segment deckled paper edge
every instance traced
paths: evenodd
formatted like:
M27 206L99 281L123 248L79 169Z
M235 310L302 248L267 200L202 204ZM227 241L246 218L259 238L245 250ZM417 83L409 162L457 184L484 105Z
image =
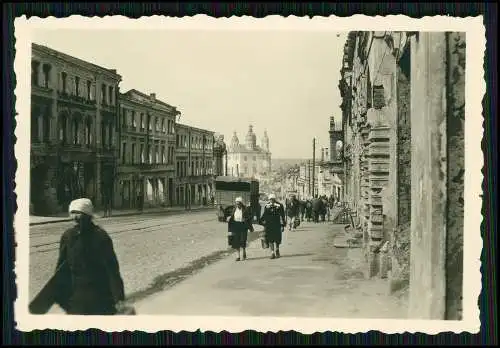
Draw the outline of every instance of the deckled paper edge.
M178 331L188 331L239 332L249 330L272 332L293 330L306 334L328 331L357 333L375 330L387 333L420 332L430 334L445 332L464 332L477 333L480 326L478 300L481 289L480 257L482 249L482 239L480 234L482 181L483 156L480 143L483 135L482 120L482 102L486 87L483 67L486 39L482 16L461 18L442 16L425 17L417 19L402 15L376 16L354 15L350 17L283 17L278 15L257 19L249 16L224 18L215 18L204 15L180 18L155 16L130 19L124 16L85 17L73 15L62 19L52 17L44 18L22 16L15 19L16 49L14 67L17 84L15 89L17 118L15 151L18 167L15 178L18 209L14 218L15 237L17 242L15 268L19 296L15 303L15 319L21 332L47 328L73 331L95 328L105 331L136 331L155 332L165 330ZM32 34L34 30L67 29L104 30L108 29L133 30L282 30L313 31L388 30L396 31L453 31L466 32L467 44L466 86L465 157L466 175L464 198L465 202L464 241L464 304L462 321L361 319L322 318L161 316L140 315L124 317L32 315L28 312L29 254L29 184L30 156L21 154L30 154L30 67Z

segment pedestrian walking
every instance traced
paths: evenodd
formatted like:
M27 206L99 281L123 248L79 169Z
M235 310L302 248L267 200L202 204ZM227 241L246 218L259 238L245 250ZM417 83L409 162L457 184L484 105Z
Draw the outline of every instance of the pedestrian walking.
M312 208L313 210L312 203L312 199L310 198L309 197L306 201L306 211L305 209L306 214L306 218L308 222L310 222L312 218Z
M286 225L286 220L284 208L282 204L276 201L276 196L273 194L269 194L269 201L264 208L264 211L260 223L265 227L266 235L265 234L266 243L269 244L271 251L271 259L280 258L280 252L279 247L281 243L282 239L282 234Z
M299 217L300 208L300 204L295 195L293 194L292 194L290 199L287 203L287 207L286 208L288 220L289 230L296 229L296 221Z
M84 315L114 315L124 311L124 284L120 273L118 261L113 246L112 240L106 231L93 223L93 205L91 199L81 198L72 201L69 206L69 213L75 219L76 225L65 231L61 238L56 272L61 272L58 277L58 283L56 287L55 301L67 314Z
M234 249L238 250L238 256L236 261L245 260L247 256L246 252L248 231L253 232L252 217L251 210L245 206L242 198L238 196L235 200L235 206L232 211L230 216L227 218L228 226L228 244Z

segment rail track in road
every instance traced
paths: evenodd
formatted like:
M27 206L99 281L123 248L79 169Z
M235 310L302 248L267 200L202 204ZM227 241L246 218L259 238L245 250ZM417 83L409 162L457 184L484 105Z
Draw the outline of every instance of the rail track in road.
M141 230L141 234L155 232L164 229L168 231L169 228L190 226L194 226L208 222L213 221L215 218L206 218L201 220L190 221L166 222L163 218L161 223L159 221L153 225L144 226L139 223L141 222L124 223L116 222L103 227L111 237L129 233L136 233ZM60 236L63 232L61 231L57 236L51 235L52 236L42 235L44 232L39 232L34 235L30 232L30 254L44 252L57 251L59 248ZM36 239L49 239L49 241L36 243ZM159 218L155 220L161 220Z

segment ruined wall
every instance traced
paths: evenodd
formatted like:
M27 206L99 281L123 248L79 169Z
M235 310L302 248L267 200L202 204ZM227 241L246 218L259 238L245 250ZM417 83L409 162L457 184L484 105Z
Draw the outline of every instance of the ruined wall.
M411 38L411 60L418 63L411 65L411 139L412 143L411 158L412 167L411 184L411 249L409 317L416 319L445 319L445 295L446 285L445 276L447 188L446 183L447 178L446 107L446 46L445 33L433 32L420 32Z
M411 196L411 129L410 106L411 91L410 80L411 59L409 48L406 48L405 52L400 59L397 66L397 158L397 226L394 228L391 243L391 256L392 262L390 282L389 284L391 292L397 291L409 285L410 243Z
M448 91L448 115L447 122L448 144L448 183L447 192L448 200L447 223L446 252L446 319L455 320L461 320L462 316L463 251L464 205L464 176L465 172L464 155L464 129L465 107L465 67L466 59L465 55L466 45L465 33L455 33L447 33L448 65L447 87Z

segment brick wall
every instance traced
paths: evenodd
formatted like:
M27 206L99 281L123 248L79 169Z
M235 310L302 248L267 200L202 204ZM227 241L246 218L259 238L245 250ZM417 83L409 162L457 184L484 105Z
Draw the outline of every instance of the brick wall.
M446 319L453 320L461 320L462 314L463 253L464 203L463 195L464 191L464 121L465 115L464 111L465 105L465 53L466 47L465 33L449 33L447 40L449 57L447 82L448 94L447 130L448 140L448 177L447 196L448 200L446 250Z

